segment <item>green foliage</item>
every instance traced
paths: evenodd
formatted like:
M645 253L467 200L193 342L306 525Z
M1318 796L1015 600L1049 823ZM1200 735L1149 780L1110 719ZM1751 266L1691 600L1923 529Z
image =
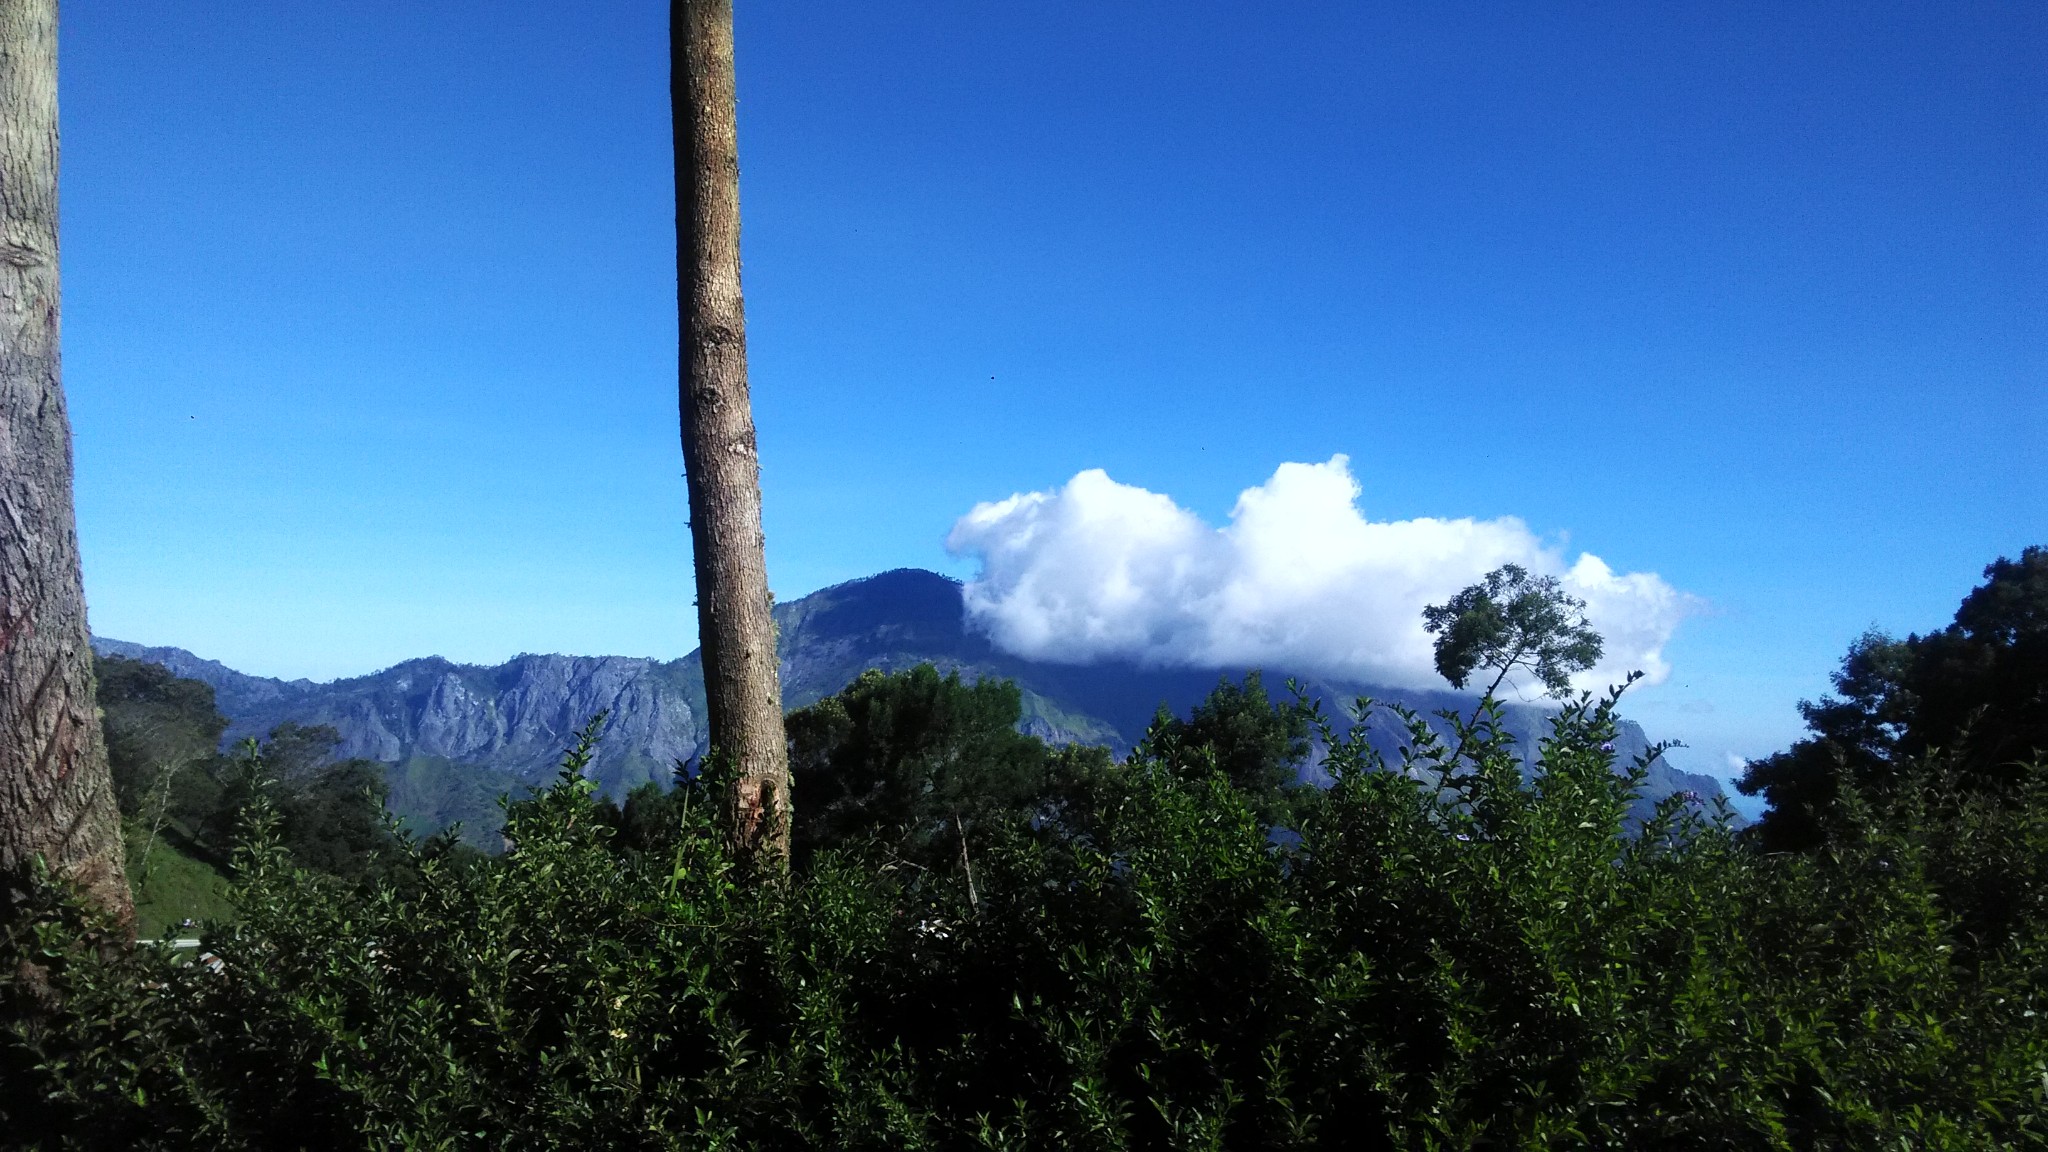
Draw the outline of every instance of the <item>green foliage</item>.
M1844 820L1846 799L1837 782L1848 782L1858 793L1887 794L1896 789L1906 767L1939 752L1952 767L1960 786L1999 792L2009 787L2023 764L2048 752L2048 549L2028 547L2017 561L2002 558L1985 569L1986 582L1963 599L1952 624L1939 632L1897 640L1873 630L1854 641L1833 679L1838 696L1798 705L1812 735L1786 751L1750 764L1738 786L1745 794L1765 794L1771 807L1753 833L1768 850L1807 850L1822 844Z
M286 721L272 729L261 745L261 751L268 773L278 781L296 781L312 776L331 763L333 751L342 739L339 731L330 725L307 725Z
M120 805L124 812L140 812L158 801L158 794L176 782L169 779L188 766L210 762L217 752L220 739L229 722L216 709L212 688L202 682L178 677L157 664L118 657L94 657L103 732Z
M688 780L680 780L676 789L664 789L650 782L633 789L620 804L614 805L600 801L600 816L612 825L615 845L624 850L646 852L659 851L668 846L676 828L682 823L682 809L696 792L687 787Z
M396 845L385 818L386 785L377 765L363 760L348 760L317 768L282 791L277 800L284 840L297 861L306 868L339 876L360 876L378 869Z
M397 843L385 817L386 786L379 765L364 760L328 761L325 756L340 739L332 727L303 728L286 723L261 745L251 739L215 767L219 801L197 818L193 841L214 860L225 863L232 854L237 828L247 807L260 791L277 815L280 846L304 867L328 874L358 879L390 865Z
M1516 667L1532 672L1550 695L1561 698L1570 692L1569 676L1592 667L1602 654L1602 641L1585 619L1585 603L1563 592L1556 577L1534 577L1519 565L1506 564L1488 573L1480 583L1465 588L1444 605L1431 605L1424 610L1425 629L1438 637L1434 647L1436 668L1454 688L1463 688L1477 668L1493 669L1498 673L1483 695L1490 696Z
M14 1008L0 1040L0 1131L18 1145L112 1147L1987 1149L2041 1146L2048 1076L2048 767L2035 762L1996 794L1959 788L1951 761L1899 763L1901 786L1846 806L1844 832L1825 853L1758 855L1674 799L1635 838L1623 834L1634 774L1612 770L1613 699L1567 701L1542 747L1534 786L1490 703L1441 739L1412 714L1401 763L1383 764L1363 735L1311 728L1335 785L1298 802L1277 841L1255 791L1233 780L1227 739L1116 761L1096 750L1038 750L1036 781L974 831L975 898L964 874L914 866L922 829L954 800L856 804L783 885L739 884L713 781L599 799L584 776L595 729L566 758L558 782L510 809L497 859L404 842L407 875L375 886L308 872L283 844L276 783L250 788L234 864L238 918L207 930L218 971L152 949L103 950L87 912L47 885L3 945L0 993ZM810 753L967 804L959 761L973 748L1013 768L1019 753L985 740L1001 697L918 673L871 679L813 716ZM1958 876L2011 875L2010 900L1954 904ZM1251 716L1249 687L1211 699L1211 715ZM35 965L57 1000L39 995L18 962Z
M1046 749L1041 742L1015 730L1022 713L1021 693L1013 682L986 680L966 685L956 673L943 676L927 663L902 674L867 671L841 692L787 717L796 810L793 838L797 853L806 855L826 847L870 844L892 857L928 869L948 870L963 858L970 834L991 824L1028 817L1045 773Z
M279 818L281 842L302 866L327 874L358 879L396 865L396 842L385 826L386 779L382 767L366 760L333 761L332 753L341 736L332 726L278 725L260 746L251 741L234 755L221 756L217 746L229 722L217 710L212 689L202 682L177 677L159 665L116 657L96 658L99 707L129 850L128 871L146 927L221 914L221 895L241 813L261 781Z
M137 839L147 833L131 824L127 829L129 844L129 882L135 901L137 938L151 940L167 934L178 935L187 921L195 922L232 916L233 907L228 897L229 879L210 864L187 855L162 838L147 846Z
M1140 755L1176 765L1198 774L1219 770L1268 822L1284 821L1287 801L1310 754L1314 710L1300 701L1275 702L1268 696L1260 671L1252 671L1238 684L1225 677L1184 721L1162 707L1146 735Z
M180 678L156 664L117 657L95 657L99 712L124 830L129 884L136 900L137 931L150 938L185 920L224 914L226 879L196 843L196 833L224 804L217 745L228 721L217 710L212 689L202 682Z
M524 798L534 791L533 786L512 773L476 765L460 764L442 757L414 756L400 763L383 765L383 778L390 791L386 803L391 812L403 814L405 826L416 835L426 836L450 829L464 842L482 851L497 851L502 843L501 833L504 814L499 802L502 797Z

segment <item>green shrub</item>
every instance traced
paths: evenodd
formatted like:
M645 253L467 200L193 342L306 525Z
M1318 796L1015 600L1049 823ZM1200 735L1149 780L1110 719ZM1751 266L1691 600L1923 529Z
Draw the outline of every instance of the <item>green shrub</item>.
M1172 1148L1987 1148L2040 1146L2048 1061L2042 982L2048 769L2034 764L2004 793L1958 792L1938 759L1913 765L1909 785L1863 804L1846 788L1849 830L1824 854L1762 855L1676 798L1636 837L1622 831L1636 776L1613 771L1614 700L1569 702L1557 718L1532 787L1492 710L1457 725L1454 755L1414 716L1406 757L1385 765L1364 741L1315 727L1334 786L1289 797L1282 835L1262 794L1233 784L1226 755L1194 738L1156 741L1123 763L1091 750L1045 751L1031 793L972 831L975 890L912 840L823 836L786 884L749 883L726 852L714 777L617 809L582 779L594 728L549 791L508 807L505 854L488 860L439 842L405 842L402 875L353 881L306 871L281 844L271 788L254 788L234 864L237 918L205 932L220 969L100 945L90 918L47 885L6 937L0 1131L19 1145L127 1147Z

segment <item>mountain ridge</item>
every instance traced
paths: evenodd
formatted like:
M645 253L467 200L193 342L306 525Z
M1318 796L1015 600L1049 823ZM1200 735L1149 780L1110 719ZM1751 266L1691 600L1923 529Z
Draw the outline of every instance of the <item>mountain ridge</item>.
M280 723L331 724L343 737L336 754L390 765L393 808L427 828L449 816L448 789L472 798L453 807L469 822L489 821L494 813L475 811L477 794L546 783L577 730L600 710L610 717L588 774L608 794L618 795L648 780L667 784L676 766L702 756L707 740L700 655L665 661L642 657L523 654L494 666L462 664L436 656L414 658L371 673L322 683L252 676L178 648L150 647L95 636L95 651L151 661L213 686L222 712L230 719L226 741L262 735ZM898 569L829 587L775 607L785 706L796 709L834 693L868 667L898 672L925 662L968 679L1000 677L1018 683L1025 704L1021 729L1050 743L1100 743L1121 754L1135 744L1161 705L1182 714L1235 669L1154 668L1122 663L1064 666L1007 655L967 624L958 581L921 569ZM1381 688L1301 675L1304 694L1321 700L1340 731L1355 723L1346 708L1358 695L1407 705L1426 715L1445 708L1469 712L1474 698L1460 693ZM1676 770L1660 759L1653 764L1645 802L1682 790L1721 796L1718 780ZM1507 725L1532 755L1548 711L1516 703L1507 707ZM1393 755L1407 734L1398 720L1381 708L1363 719L1375 744ZM1617 763L1648 753L1649 740L1633 722L1625 721L1616 742ZM1288 678L1277 668L1267 684L1276 689Z

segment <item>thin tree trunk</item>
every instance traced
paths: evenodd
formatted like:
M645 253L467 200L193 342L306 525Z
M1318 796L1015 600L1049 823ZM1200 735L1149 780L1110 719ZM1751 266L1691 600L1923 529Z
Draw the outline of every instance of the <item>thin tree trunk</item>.
M60 373L57 179L56 0L0 0L0 871L13 880L39 854L58 875L125 924L132 923L132 904L124 873L119 817L98 719L74 515L71 440Z
M765 568L758 461L746 370L745 324L740 279L740 231L731 0L671 0L671 89L676 181L682 437L689 496L702 653L712 748L738 769L731 797L735 845L785 867L789 848L790 784L771 599Z
M955 815L956 829L959 838L960 856L966 880L971 910L978 914L978 895L976 890L964 827L960 814L956 809Z

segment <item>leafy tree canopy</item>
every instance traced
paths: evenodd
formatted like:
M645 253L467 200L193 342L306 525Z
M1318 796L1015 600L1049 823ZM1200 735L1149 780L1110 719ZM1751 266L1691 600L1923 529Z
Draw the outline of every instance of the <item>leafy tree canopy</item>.
M1445 604L1428 606L1424 612L1425 629L1438 637L1435 646L1435 668L1455 687L1463 689L1476 669L1487 668L1497 673L1483 695L1490 696L1516 667L1534 674L1551 696L1562 697L1570 691L1569 676L1592 667L1602 654L1602 641L1586 619L1584 602L1563 592L1556 577L1534 576L1518 565L1508 563L1487 574L1481 582L1465 588Z
M396 846L384 824L384 800L388 790L381 765L365 760L334 761L333 754L342 737L332 726L283 723L259 744L252 742L232 755L222 755L218 744L229 722L218 710L212 688L201 681L181 678L155 663L105 656L97 660L98 702L123 820L131 827L131 847L146 855L160 842L217 868L228 865L241 812L258 787L270 789L279 814L281 842L302 866L335 875L360 876L382 869ZM150 861L138 858L129 869L138 884L151 874Z
M163 774L183 765L211 761L229 721L217 710L213 689L202 681L180 678L158 664L113 656L96 658L98 703L119 803L124 812L138 811L151 787L158 784Z
M1773 850L1803 849L1824 842L1837 818L1843 782L1859 793L1892 791L1903 765L1941 749L1965 778L1985 787L2002 787L2018 775L2020 763L2048 752L2048 548L2027 547L2017 560L2001 558L1983 570L1987 581L1964 597L1951 624L1937 632L1897 639L1872 629L1853 642L1833 678L1837 694L1798 705L1811 736L1783 752L1751 763L1737 786L1747 795L1765 795L1771 807L1753 831L1760 843Z
M1261 672L1254 670L1237 683L1226 677L1182 720L1161 705L1140 747L1140 755L1164 760L1184 770L1218 769L1270 820L1283 818L1285 794L1298 783L1299 770L1309 757L1313 710L1301 701L1273 701L1266 690Z
M798 853L873 839L899 855L931 864L957 856L966 827L1025 815L1042 788L1047 756L1044 743L1015 729L1022 714L1022 694L1013 682L985 679L971 684L924 663L901 674L868 670L837 695L790 714L787 719L796 806L794 836Z

